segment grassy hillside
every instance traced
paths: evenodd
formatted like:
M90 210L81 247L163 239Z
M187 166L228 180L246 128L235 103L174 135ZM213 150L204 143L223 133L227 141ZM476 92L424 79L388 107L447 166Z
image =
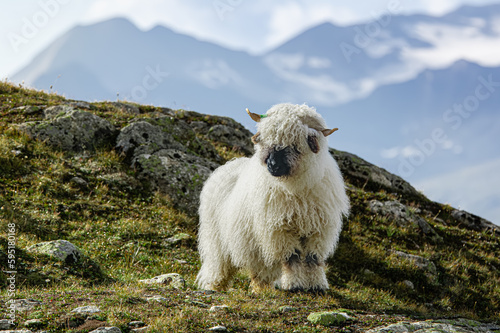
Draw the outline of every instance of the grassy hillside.
M500 321L500 236L490 229L473 230L452 216L453 208L429 201L420 194L389 187L377 187L356 173L363 161L342 152L335 152L343 169L352 205L351 215L345 222L338 250L329 261L327 274L332 288L323 296L301 293L293 294L277 290L261 294L251 294L248 276L241 272L229 292L209 294L197 290L194 280L200 265L196 247L197 218L193 212L181 210L162 191L153 191L136 177L138 171L111 144L92 151L71 152L58 150L17 130L14 125L43 119L43 110L49 106L72 103L60 96L27 89L3 81L0 85L0 231L0 320L8 314L8 301L12 299L33 299L42 302L31 309L16 312L16 325L21 328L27 319L40 319L39 330L86 332L100 326L118 326L125 332L130 331L129 322L139 320L150 326L151 331L200 332L217 325L223 325L232 332L305 332L358 331L403 320L414 321L429 318L449 318L462 317L484 321ZM148 120L164 115L164 110L151 106L135 105L141 113L133 115L117 103L91 103L80 107L109 121L119 130L137 118ZM221 163L248 153L225 142L212 140L198 132L196 139L179 139L186 147L193 147L193 140L203 146L203 150L191 149L200 156ZM27 251L28 247L41 242L58 239L68 240L82 250L84 257L75 264L58 261L48 256ZM308 313L338 309L348 312L355 320L339 327L331 328L313 325L307 321ZM370 205L374 199L380 202L397 201L406 207L404 215L432 228L431 232L412 224L402 224L392 216L375 212ZM138 281L167 273L180 273L186 281L186 288L175 289L165 285L147 285ZM10 224L15 226L15 296L9 295L8 237ZM177 110L173 117L187 123L232 124L231 120ZM74 307L96 305L102 310L89 318L71 313ZM420 268L411 260L402 258L401 252L421 257L435 266ZM209 312L211 305L228 305L226 310ZM160 301L147 300L152 296L161 296ZM212 156L202 156L201 151L210 151ZM175 241L170 238L182 234L181 240Z

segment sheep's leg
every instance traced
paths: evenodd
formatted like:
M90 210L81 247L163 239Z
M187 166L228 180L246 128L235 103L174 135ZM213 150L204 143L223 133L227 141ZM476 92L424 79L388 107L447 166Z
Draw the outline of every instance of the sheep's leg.
M282 270L281 285L282 289L288 290L293 292L300 291L322 292L328 288L328 284L323 266L325 264L320 260L319 260L317 255L310 253L304 256L299 250L297 250L282 264Z
M228 289L232 282L232 278L237 271L236 267L232 265L229 258L221 258L215 255L202 262L202 266L198 274L197 279L198 285L203 289L219 291L223 291Z

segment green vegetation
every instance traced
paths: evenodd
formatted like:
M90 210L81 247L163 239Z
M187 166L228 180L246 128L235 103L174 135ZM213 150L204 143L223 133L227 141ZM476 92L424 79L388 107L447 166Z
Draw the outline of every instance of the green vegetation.
M70 102L60 96L27 89L1 81L0 86L0 269L0 320L8 311L7 255L9 222L16 224L16 299L34 299L43 302L31 311L18 311L15 319L19 328L27 319L41 319L44 331L87 332L99 326L118 326L124 332L129 332L128 322L141 320L157 332L200 332L217 325L223 325L233 332L318 332L362 330L403 320L458 317L487 321L500 321L500 235L465 229L451 217L451 207L380 191L371 192L355 186L356 182L347 178L352 205L351 216L344 226L338 250L329 261L328 272L331 288L325 295L293 294L275 290L255 295L249 289L249 279L242 271L236 279L232 290L224 293L204 294L196 290L195 277L200 265L196 247L197 219L191 215L175 209L168 198L158 193L151 193L134 177L135 172L111 146L94 152L75 153L58 151L17 131L12 125L43 119L42 107ZM371 200L398 200L410 207L411 214L422 216L440 237L431 237L415 227L399 227L388 217L374 214L367 206ZM66 239L83 250L84 258L76 264L67 264L43 255L30 253L25 249L37 243L57 239ZM152 118L159 108L138 105L141 115L132 115L119 110L113 103L93 103L90 111L106 119L118 128L123 128L133 117ZM207 151L211 160L216 152L225 161L243 154L226 145L200 136L185 146L198 154ZM316 326L306 321L310 312L335 311L341 309L356 319L338 328ZM180 273L188 283L185 290L143 284L137 281L167 273ZM410 261L401 259L393 251L400 251L422 257L435 263L436 272L418 268ZM176 117L185 120L205 121L210 124L230 120L178 111ZM73 308L96 304L102 311L89 319L70 313ZM213 305L228 305L228 310L213 312L208 310ZM164 301L146 301L147 296L164 296ZM168 238L184 233L178 242L169 242ZM19 106L40 106L25 113ZM281 311L283 306L290 306L290 311Z

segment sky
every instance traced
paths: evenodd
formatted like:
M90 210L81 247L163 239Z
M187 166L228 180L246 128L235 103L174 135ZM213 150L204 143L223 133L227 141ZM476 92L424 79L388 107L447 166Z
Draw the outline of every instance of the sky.
M8 78L30 62L35 56L52 42L74 26L91 24L114 17L126 17L144 31L160 24L180 32L233 49L246 51L253 54L261 54L279 45L288 39L319 23L328 22L344 26L373 19L393 8L397 8L400 14L424 13L440 16L462 5L480 5L500 2L499 0L421 0L417 1L405 0L355 0L343 1L321 0L312 1L300 0L277 0L272 2L263 0L98 0L23 0L21 1L3 1L0 6L0 79Z

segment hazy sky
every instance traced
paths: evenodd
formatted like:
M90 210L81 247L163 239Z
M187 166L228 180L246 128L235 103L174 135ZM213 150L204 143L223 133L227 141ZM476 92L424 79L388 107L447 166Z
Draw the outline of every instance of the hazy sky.
M20 1L2 1L0 7L0 80L13 74L25 65L51 42L75 25L93 23L117 16L128 18L145 31L158 24L164 25L177 31L210 41L235 49L245 50L252 53L261 53L279 44L307 28L326 21L341 25L345 25L370 20L391 8L397 7L402 14L415 13L427 13L435 15L441 15L465 4L479 5L500 2L500 0L369 0L330 1L324 0L309 1L303 0L277 0L272 2L263 0L97 0L24 0Z

